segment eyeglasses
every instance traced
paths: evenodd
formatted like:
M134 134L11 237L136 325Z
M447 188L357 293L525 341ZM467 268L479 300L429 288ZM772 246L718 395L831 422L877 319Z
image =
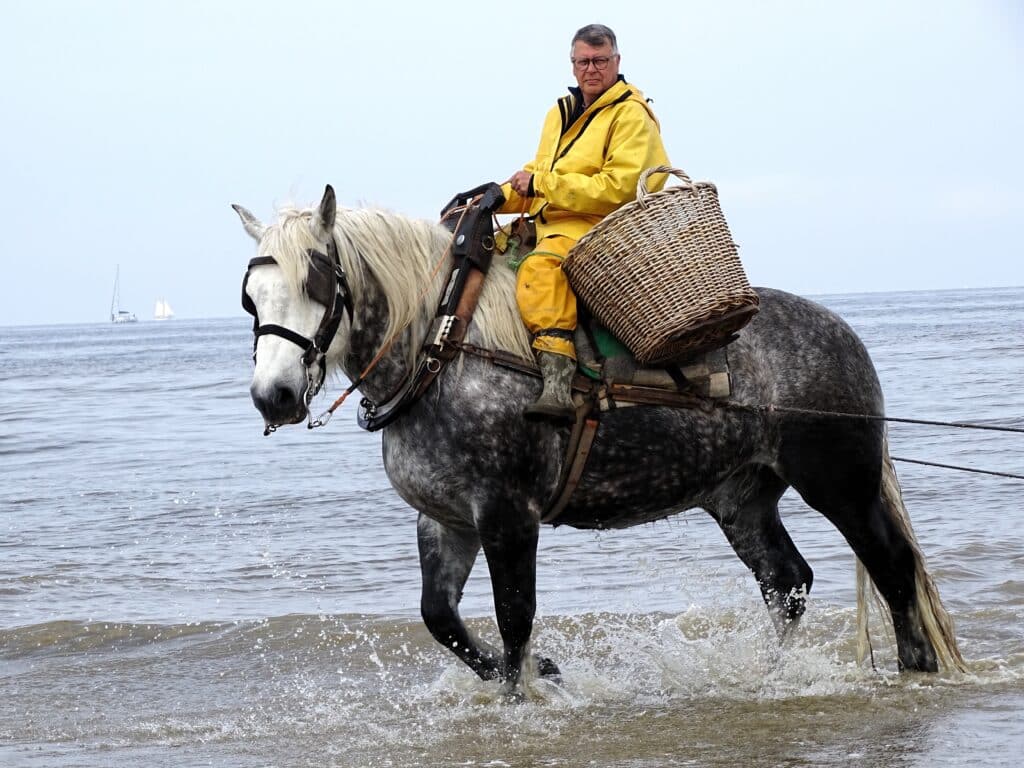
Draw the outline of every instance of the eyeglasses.
M592 64L597 71L602 71L606 70L613 56L602 56L598 57L577 59L572 58L571 61L575 69L582 72L588 69Z

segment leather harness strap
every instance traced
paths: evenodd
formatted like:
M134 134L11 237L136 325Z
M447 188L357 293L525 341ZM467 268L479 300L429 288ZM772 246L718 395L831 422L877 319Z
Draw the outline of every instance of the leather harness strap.
M576 417L567 447L562 471L555 489L540 515L540 523L554 523L568 505L583 476L600 424L600 412L614 410L621 405L646 405L698 409L706 412L729 405L729 401L715 400L692 391L684 392L658 388L596 381L578 374L573 381L573 389L582 394L582 403L577 405ZM540 378L539 367L531 361L501 350L485 349L464 342L454 345L459 351L488 361L493 364Z
M439 365L422 365L422 373L415 377L416 385L410 390L409 399L410 404L423 395L444 368L460 351L462 339L464 339L482 290L485 274L472 267L465 279L462 295L452 314L447 316L449 322L440 326L435 341L428 349L428 360L437 360Z
M567 449L566 459L556 492L541 515L540 522L551 523L562 513L579 484L582 477L599 424L599 419L588 415L589 408L585 406L578 409L576 419Z
M423 395L445 367L459 353L481 294L485 277L491 263L495 244L491 222L493 212L503 200L500 189L495 185L487 185L481 199L466 199L465 208L448 207L442 215L444 222L452 221L456 212L461 212L451 246L452 269L439 303L432 326L412 374L404 380L395 394L379 405L363 397L357 419L361 428L374 432L393 422ZM472 193L464 193L453 200L458 202Z

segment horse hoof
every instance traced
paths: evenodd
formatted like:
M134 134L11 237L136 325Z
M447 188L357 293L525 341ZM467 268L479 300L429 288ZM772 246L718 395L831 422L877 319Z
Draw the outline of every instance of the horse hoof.
M555 662L545 657L537 657L537 667L539 676L543 678L551 680L555 682L561 682L561 673L559 668Z

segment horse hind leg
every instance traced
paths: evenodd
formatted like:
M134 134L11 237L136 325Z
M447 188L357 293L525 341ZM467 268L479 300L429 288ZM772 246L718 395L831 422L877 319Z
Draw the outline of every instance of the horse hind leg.
M881 491L880 495L882 505L906 541L913 556L914 570L913 598L905 620L910 626L903 629L910 637L922 634L933 651L937 664L926 657L927 667L908 663L900 653L900 663L904 668L937 671L934 667L938 666L962 672L966 671L966 664L959 649L952 620L941 601L936 585L927 569L925 559L915 536L908 513L903 502L901 488L888 449L887 436L883 440ZM864 626L866 635L866 605L861 605L863 590L859 590L859 612L864 614ZM894 628L897 614L893 613ZM912 650L917 646L910 644ZM922 661L916 658L911 661Z
M716 500L710 511L738 556L754 575L781 640L787 638L805 611L807 595L813 582L813 572L795 546L779 515L778 502L788 485L767 466L757 466L737 474L716 493Z
M844 462L833 462L832 471L808 472L790 480L809 505L826 516L844 536L887 604L892 618L900 670L937 672L940 659L947 668L964 669L949 617L942 605L913 532L888 452L885 438L873 450L879 461L852 461L849 454ZM858 589L859 610L863 611L864 590ZM824 450L818 456L824 460L828 452ZM845 471L835 471L841 465Z
M855 515L863 521L859 524L849 521L853 514L827 514L845 536L874 585L888 606L897 643L898 663L900 670L934 672L938 671L938 659L935 648L924 627L917 581L923 566L916 544L899 525L892 515L890 505L880 495ZM858 588L858 611L866 623L865 591ZM859 621L861 634L866 636L866 624Z

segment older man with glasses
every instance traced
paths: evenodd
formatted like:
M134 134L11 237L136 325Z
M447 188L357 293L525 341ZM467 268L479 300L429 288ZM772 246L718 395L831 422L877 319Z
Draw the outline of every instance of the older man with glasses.
M540 398L524 410L526 418L568 423L575 417L570 388L576 365L573 336L577 320L576 299L560 266L575 242L605 216L635 198L638 179L645 168L669 163L661 140L659 124L642 93L619 73L620 56L614 31L604 25L594 24L581 28L572 39L570 60L577 85L547 113L535 159L513 174L502 186L506 201L500 210L504 213L526 212L536 221L537 247L524 258L517 271L517 301L525 323L533 338L533 345L545 383ZM655 192L665 183L664 176L653 176L648 185Z

